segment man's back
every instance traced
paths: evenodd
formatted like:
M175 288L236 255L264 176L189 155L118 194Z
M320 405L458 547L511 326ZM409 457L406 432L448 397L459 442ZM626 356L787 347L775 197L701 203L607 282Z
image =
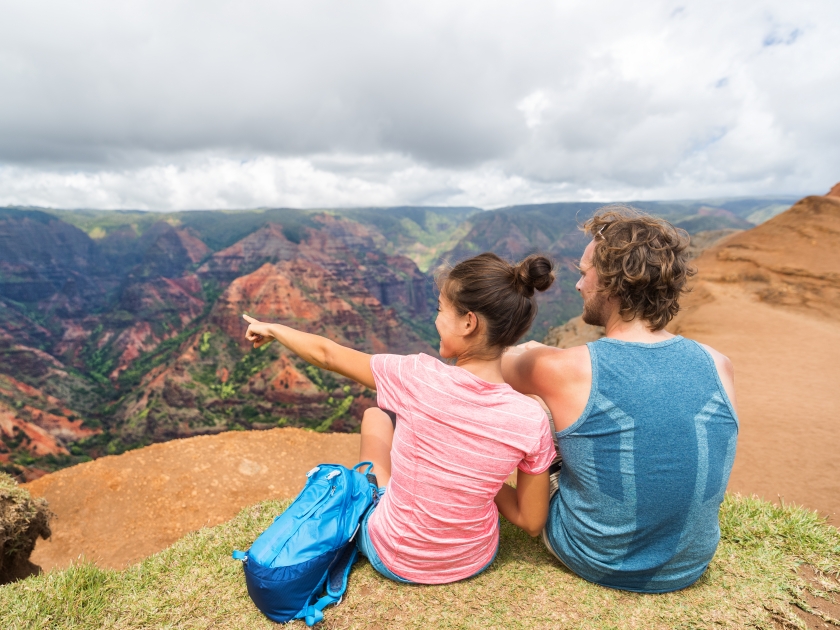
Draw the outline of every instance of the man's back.
M698 344L677 336L658 343L635 343L605 338L587 345L591 359L591 385L588 401L580 419L557 433L563 464L558 480L560 488L552 500L547 531L553 550L572 570L591 581L616 588L648 592L670 591L688 586L702 574L711 559L719 539L718 513L734 458L737 433L737 419L711 355Z

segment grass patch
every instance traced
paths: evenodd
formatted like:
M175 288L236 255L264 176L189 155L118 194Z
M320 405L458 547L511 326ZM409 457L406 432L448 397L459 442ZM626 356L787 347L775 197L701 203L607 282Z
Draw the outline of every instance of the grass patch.
M496 562L477 578L445 586L401 586L376 574L364 559L356 565L344 603L327 610L322 628L598 628L752 628L805 627L791 608L802 603L807 586L795 571L804 562L834 576L840 574L840 533L813 513L798 507L778 507L758 499L727 496L721 512L722 541L706 574L690 589L663 595L644 595L615 591L587 583L561 567L536 541L503 520L501 546ZM229 559L232 548L245 549L288 503L269 501L246 509L228 523L194 532L164 551L122 571L101 570L88 563L0 587L0 628L270 628L275 626L261 615L248 600L240 563ZM303 622L294 622L290 628L305 628Z

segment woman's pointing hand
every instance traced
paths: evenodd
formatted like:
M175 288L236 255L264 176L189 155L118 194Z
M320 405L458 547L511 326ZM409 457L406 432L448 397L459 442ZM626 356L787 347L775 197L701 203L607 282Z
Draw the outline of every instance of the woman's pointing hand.
M272 341L273 339L270 332L269 325L243 313L243 317L249 324L248 328L245 335L247 340L253 342L253 347L258 348Z

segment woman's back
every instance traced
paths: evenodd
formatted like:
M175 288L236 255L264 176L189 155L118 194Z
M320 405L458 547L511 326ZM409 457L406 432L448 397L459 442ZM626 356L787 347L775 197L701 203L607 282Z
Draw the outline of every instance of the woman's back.
M493 499L508 475L518 466L525 473L536 474L546 470L555 454L546 416L538 403L514 391L508 385L485 382L464 369L447 365L434 358L422 355L376 355L370 359L380 407L397 412L398 418L391 454L391 479L386 493L370 520L370 536L385 566L401 577L426 584L446 583L469 577L491 560L498 545L498 510Z

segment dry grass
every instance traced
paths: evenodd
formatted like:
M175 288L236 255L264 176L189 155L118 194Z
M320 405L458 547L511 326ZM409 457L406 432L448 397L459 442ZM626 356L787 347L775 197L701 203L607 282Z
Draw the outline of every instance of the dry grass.
M723 537L713 564L697 584L683 591L662 595L641 595L610 590L585 582L561 567L536 541L504 522L498 560L481 576L447 586L408 586L395 584L376 574L365 560L358 563L343 604L326 610L324 629L459 628L754 628L805 627L791 608L815 593L795 571L804 562L829 575L840 575L840 533L811 512L795 507L777 507L758 499L727 496L721 515ZM269 628L275 626L258 613L246 595L240 563L229 559L232 548L245 549L286 504L267 502L244 510L233 520L217 527L194 532L165 551L123 571L105 571L87 563L0 588L0 628ZM294 622L290 628L305 627L302 622Z

